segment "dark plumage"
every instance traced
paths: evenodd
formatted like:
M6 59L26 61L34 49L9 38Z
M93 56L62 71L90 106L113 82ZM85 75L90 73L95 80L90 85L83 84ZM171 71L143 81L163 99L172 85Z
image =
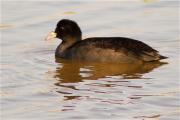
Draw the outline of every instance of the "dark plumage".
M89 38L82 40L82 35L81 31L79 27L75 22L71 20L64 19L60 21L59 21L55 30L56 36L58 38L62 39L62 43L57 47L55 55L57 58L74 59L84 60L91 61L112 62L126 63L145 62L156 61L167 58L167 57L160 55L157 50L156 50L144 43L140 41L128 38L120 37L97 37Z

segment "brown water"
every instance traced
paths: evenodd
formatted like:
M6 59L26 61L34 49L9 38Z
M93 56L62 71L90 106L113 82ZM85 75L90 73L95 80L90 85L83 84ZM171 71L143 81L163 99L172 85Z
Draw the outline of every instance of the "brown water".
M3 1L1 7L2 13L1 38L1 119L6 120L87 120L152 120L178 120L179 116L179 77L178 73L179 63L179 55L178 2L174 1L159 2L158 0L140 0L135 2L119 2L115 1L93 2L72 1L66 2L60 2L56 1L50 2L20 1L22 2ZM57 46L62 40L54 40L50 42L45 42L44 39L48 32L54 30L57 21L64 18L68 18L77 21L81 27L83 32L83 38L98 36L121 36L128 37L140 40L159 50L161 54L169 57L169 59L163 60L169 64L157 63L152 63L141 65L118 64L102 63L92 63L62 60L55 61L54 53Z

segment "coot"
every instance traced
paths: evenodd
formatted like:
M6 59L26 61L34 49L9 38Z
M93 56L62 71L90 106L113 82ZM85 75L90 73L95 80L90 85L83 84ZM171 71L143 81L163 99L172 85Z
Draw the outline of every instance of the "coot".
M82 33L80 28L76 22L72 20L66 19L61 19L57 24L55 31L49 33L46 39L48 40L56 37L57 38L61 39L62 41L58 47L56 48L55 57L58 58L72 59L89 61L106 62L127 63L145 62L158 61L167 58L167 57L160 55L159 52L146 44L140 41L134 39L122 37L97 37L87 38L83 40L82 39Z

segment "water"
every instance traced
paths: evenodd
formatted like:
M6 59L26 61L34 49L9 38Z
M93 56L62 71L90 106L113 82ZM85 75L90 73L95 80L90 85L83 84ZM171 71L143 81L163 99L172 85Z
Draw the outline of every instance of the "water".
M138 1L121 2L115 1L94 2L72 1L67 2L59 1L44 1L39 2L31 1L5 1L1 2L2 18L2 23L0 27L1 31L1 78L1 120L79 120L83 119L96 120L118 120L122 119L137 120L146 120L150 119L167 120L178 120L179 116L179 74L178 76L179 61L178 57L179 55L178 2L176 1L140 0ZM146 64L142 66L137 65L133 65L102 63L91 63L63 60L55 61L54 54L56 47L62 41L57 39L47 42L43 40L49 31L53 31L58 20L64 18L72 19L78 22L83 32L83 38L99 36L121 36L128 37L140 40L159 50L161 54L170 57L163 61L169 64L162 64L158 63L152 64Z

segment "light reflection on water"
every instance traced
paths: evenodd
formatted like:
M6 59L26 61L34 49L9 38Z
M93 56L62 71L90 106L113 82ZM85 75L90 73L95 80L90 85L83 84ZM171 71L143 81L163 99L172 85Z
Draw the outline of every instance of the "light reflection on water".
M160 2L157 0L143 0L145 1L129 2L96 2L34 2L2 2L3 15L2 13L3 23L0 27L2 34L2 42L1 44L2 50L1 71L2 69L1 82L1 116L3 120L14 119L30 119L57 120L61 119L65 120L84 119L124 119L137 120L148 119L177 120L179 116L179 92L178 71L179 62L178 58L179 46L179 40L178 36L179 32L178 23L178 2ZM55 60L54 55L54 51L60 41L56 40L49 42L43 41L47 33L53 30L57 21L63 18L68 18L76 20L80 25L82 29L84 38L92 36L122 36L129 37L141 40L159 50L161 54L169 57L169 59L159 62L147 63L142 65L102 63L87 62L66 60ZM16 4L21 4L18 8Z
M127 78L134 79L141 79L142 75L151 71L154 69L159 67L164 64L168 64L165 62L154 62L139 64L123 64L105 63L96 63L90 62L76 61L66 60L61 59L55 61L61 63L61 67L57 67L55 72L55 76L54 77L58 79L61 83L69 83L80 82L84 79L91 80L96 80L101 78L105 78L107 76L120 76L124 79L129 79Z

